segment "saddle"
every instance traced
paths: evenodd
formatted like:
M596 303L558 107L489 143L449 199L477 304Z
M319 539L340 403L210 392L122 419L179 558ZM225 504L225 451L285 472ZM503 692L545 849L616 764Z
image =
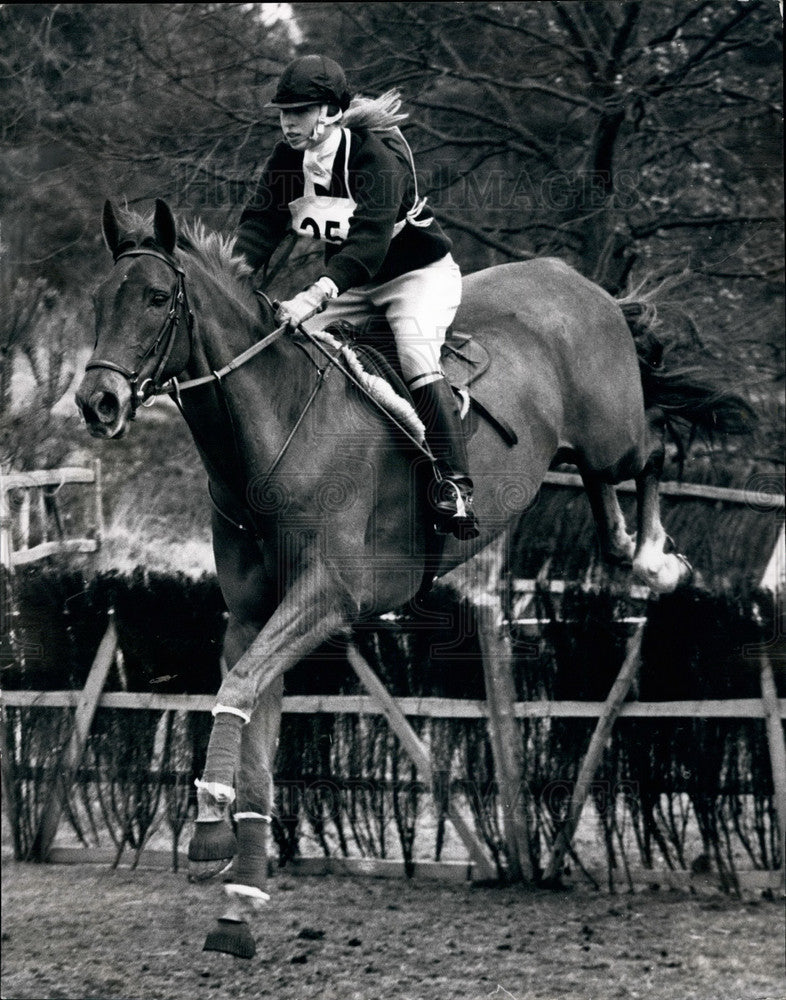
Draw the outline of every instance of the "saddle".
M470 439L477 430L479 417L489 423L510 448L517 443L518 438L512 427L503 419L495 415L469 391L469 386L481 378L490 367L492 360L489 351L470 334L454 330L450 327L441 351L441 363L446 377L459 401L461 417L466 439ZM385 321L375 321L360 328L346 321L340 320L329 325L325 330L351 346L369 372L385 379L396 393L412 404L412 398L403 379L391 330Z

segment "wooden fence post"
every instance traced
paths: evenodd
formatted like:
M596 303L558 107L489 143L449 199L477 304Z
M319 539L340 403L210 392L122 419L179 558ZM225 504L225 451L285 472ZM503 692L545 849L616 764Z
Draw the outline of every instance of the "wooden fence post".
M786 746L780 708L771 660L766 648L759 650L760 681L772 774L775 807L778 826L780 854L780 892L786 892ZM776 635L780 635L783 621L783 606L786 553L786 531L782 525L767 567L760 583L761 588L772 592L774 600Z
M7 499L7 487L4 474L0 468L0 568L4 568L10 573L12 566L13 539L12 534L12 521Z
M103 488L101 460L96 458L93 463L93 469L95 488L95 539L99 546L102 544L105 533L105 527L103 513Z
M433 788L434 777L431 759L428 749L411 727L403 713L374 671L353 644L349 644L347 650L348 660L366 689L379 706L388 722L426 782ZM448 794L448 815L476 867L477 874L481 880L495 880L497 876L494 867L488 858L483 844L468 825Z
M565 854L571 842L580 818L594 776L600 763L603 750L611 734L614 723L617 718L639 668L641 644L645 623L641 623L629 640L625 659L605 703L578 774L566 819L555 838L549 862L544 874L544 881L548 883L557 880Z
M761 651L760 658L762 703L764 708L773 781L775 806L779 832L781 889L786 890L786 746L780 708L771 661L766 651Z
M4 704L0 703L0 772L2 776L3 792L7 818L11 830L15 859L20 861L22 852L19 829L19 801L16 780L16 770L14 761L11 751L11 743L8 738Z
M29 854L29 860L42 862L46 861L59 824L63 806L80 763L102 692L117 649L117 636L113 613L110 611L108 626L99 646L84 687L79 696L74 716L74 725L69 742L56 766L52 782Z
M501 602L497 596L476 594L470 598L478 627L478 636L482 654L488 714L488 726L497 785L502 809L503 826L509 878L513 881L532 882L534 877L530 847L528 813L521 729L515 714L516 694L512 671L512 656L507 626L503 623Z

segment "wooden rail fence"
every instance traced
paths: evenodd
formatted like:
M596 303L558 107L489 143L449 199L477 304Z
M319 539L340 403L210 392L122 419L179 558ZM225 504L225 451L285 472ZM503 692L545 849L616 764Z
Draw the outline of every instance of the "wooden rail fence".
M0 472L0 566L10 570L52 556L67 553L93 553L99 550L104 529L101 470L100 461L96 460L91 468L70 467L22 472ZM94 496L93 504L94 526L92 537L64 538L58 521L56 491L68 484L84 484L93 486ZM31 523L34 518L37 522L39 542L30 547ZM14 492L19 494L18 508L13 511L10 497ZM14 544L13 523L16 523L19 545Z
M770 713L760 698L712 700L711 699L649 702L627 701L620 706L618 717L655 719L692 718L767 719ZM97 707L111 709L210 712L216 703L213 695L160 694L143 692L105 692L98 698ZM369 695L296 695L283 697L284 714L327 714L382 715L384 709ZM400 697L396 702L406 716L436 719L479 719L489 717L486 701L427 697ZM600 718L606 702L569 700L549 701L514 702L513 711L518 719L546 718L579 719ZM2 692L2 705L10 707L40 707L77 708L83 692L73 690L51 691L18 691ZM780 720L786 720L786 698L775 699Z

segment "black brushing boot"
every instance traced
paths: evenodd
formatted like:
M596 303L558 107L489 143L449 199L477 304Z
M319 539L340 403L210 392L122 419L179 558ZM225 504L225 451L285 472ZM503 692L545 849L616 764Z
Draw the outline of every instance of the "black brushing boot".
M427 442L434 456L438 475L430 501L436 516L436 526L439 531L452 534L464 541L476 538L480 533L477 519L472 508L473 484L468 472L468 463L465 439L455 395L445 377L411 390L417 412L425 426Z

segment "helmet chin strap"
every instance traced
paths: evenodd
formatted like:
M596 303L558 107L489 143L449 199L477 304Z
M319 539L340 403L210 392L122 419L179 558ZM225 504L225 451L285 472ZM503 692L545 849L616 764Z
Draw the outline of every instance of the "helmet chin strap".
M328 108L327 103L320 106L319 116L309 139L312 143L317 144L322 141L326 126L331 125L339 121L343 116L343 111L339 110L334 116L328 116L327 112Z

